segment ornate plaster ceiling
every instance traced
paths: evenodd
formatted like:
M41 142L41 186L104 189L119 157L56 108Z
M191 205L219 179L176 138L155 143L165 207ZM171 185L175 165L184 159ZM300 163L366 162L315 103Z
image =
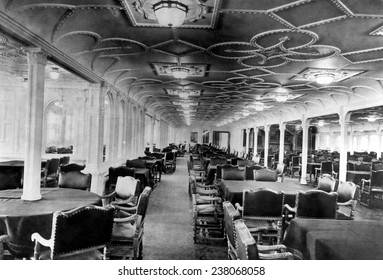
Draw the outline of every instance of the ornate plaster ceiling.
M153 112L160 114L175 126L184 126L185 122L181 105L184 99L168 93L183 89L201 93L189 97L193 114L192 123L220 124L245 118L256 119L275 118L283 114L296 116L311 110L320 111L327 107L336 107L352 105L382 96L383 24L383 1L369 0L362 1L346 0L180 0L191 7L189 17L181 28L160 27L154 17L150 7L155 0L6 0L0 2L0 15L20 24L65 54ZM320 85L308 78L312 72L317 71L335 71L340 74L331 85ZM9 42L0 44L1 60L20 60L18 47ZM176 65L190 66L194 74L183 80L174 79L169 73L169 68ZM282 87L287 89L290 95L286 102L276 102L272 92ZM263 111L245 110L259 101L266 105ZM1 68L16 75L27 69ZM11 35L23 45L25 36Z

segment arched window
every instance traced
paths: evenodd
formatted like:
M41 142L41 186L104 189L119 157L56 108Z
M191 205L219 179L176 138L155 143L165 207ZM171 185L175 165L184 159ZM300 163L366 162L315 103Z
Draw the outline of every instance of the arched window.
M53 103L47 108L46 117L46 153L73 153L74 139L75 132L74 125L74 110L72 106L65 101L61 100Z

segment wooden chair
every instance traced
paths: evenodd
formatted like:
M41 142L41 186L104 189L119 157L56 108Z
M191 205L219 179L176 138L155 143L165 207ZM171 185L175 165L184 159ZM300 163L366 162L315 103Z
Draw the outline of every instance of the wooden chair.
M284 177L286 172L286 165L283 163L277 163L276 169L277 173L277 178L281 178L280 181L282 182L284 181Z
M319 168L315 168L315 176L317 182L318 177L324 174L328 174L332 176L334 176L334 163L331 161L323 161L322 160L321 165Z
M289 167L290 177L292 177L292 179L295 175L295 171L301 172L301 157L297 156L292 156L292 158Z
M284 203L284 193L266 189L259 189L254 191L246 190L243 191L243 201L242 206L238 203L236 203L236 209L241 213L242 217L251 233L257 237L256 239L258 244L263 244L264 240L268 239L268 242L272 244L279 244L281 240L282 218L282 210Z
M41 187L45 188L48 187L57 187L58 177L59 168L60 164L60 159L58 158L51 158L53 159L48 159L44 168L41 173Z
M114 224L111 242L107 244L106 253L106 258L111 259L142 259L144 228L145 218L151 192L152 188L146 186L144 190L140 195L136 206L132 207L124 207L116 205L114 207L116 211L114 218Z
M265 168L264 166L257 165L253 165L251 166L245 166L246 181L247 180L254 180L254 170L266 169Z
M337 200L338 196L336 192L332 192L328 193L324 191L315 189L305 192L300 191L297 193L295 206L294 208L286 204L283 207L282 233L282 237L286 229L290 222L294 218L303 218L326 219L336 219L337 215Z
M349 181L346 182L341 181L337 184L335 190L338 195L338 199L337 203L338 207L337 214L337 219L348 220L353 220L355 215L357 202L359 201L360 193L360 187L354 183Z
M268 245L270 246L262 245L257 245L257 244L243 220L239 219L234 222L236 232L237 248L237 254L238 260L293 260L295 256L291 253L287 252L287 248L283 245Z
M164 163L167 175L168 174L175 172L176 168L176 153L172 152L166 152L165 154Z
M58 185L59 188L66 188L77 189L86 191L90 191L91 185L92 175L89 173L84 173L80 171L74 171L62 172L62 170L59 174Z
M234 221L241 218L240 214L230 202L227 201L223 202L224 217L225 231L228 247L228 259L235 260L238 258L236 246L236 233L234 223Z
M278 171L265 168L263 169L256 170L252 171L254 172L253 178L254 176L254 180L259 181L265 181L276 182L278 178Z
M111 240L113 225L113 217L114 209L110 207L105 208L97 206L86 206L63 212L58 211L53 214L52 229L50 239L45 239L38 233L33 233L31 237L35 243L34 256L34 260L52 260L56 259L61 260L88 260L93 259L100 260L106 258L105 249ZM103 254L99 251L103 249ZM41 251L43 245L44 251Z
M4 260L4 256L5 252L4 244L6 244L10 241L10 237L7 235L0 235L0 260Z
M137 202L137 199L140 193L140 188L141 184L140 180L134 178L134 177L126 175L122 175L117 177L117 181L114 185L114 189L111 193L100 196L103 201L103 205L107 205L109 204L113 205L126 206L126 207L131 206L135 206Z
M383 170L379 170L375 171L371 171L370 180L362 179L362 186L360 202L361 204L370 208L371 208L374 198L377 197L381 200L381 205L383 205Z

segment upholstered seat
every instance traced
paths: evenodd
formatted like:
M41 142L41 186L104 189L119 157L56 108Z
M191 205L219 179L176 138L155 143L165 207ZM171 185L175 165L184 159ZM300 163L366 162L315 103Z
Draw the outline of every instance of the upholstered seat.
M254 175L253 176L255 181L269 181L276 182L278 177L278 173L277 170L273 170L267 169L266 168L264 169L255 170L253 171Z
M318 179L317 188L315 189L321 190L327 192L334 192L336 188L337 182L338 181L329 174L322 174Z
M131 176L118 176L115 185L114 189L111 193L101 196L104 205L110 204L114 205L127 206L135 206L137 201L138 196L140 191L140 181Z
M106 245L110 242L112 234L114 209L110 207L86 206L63 212L59 211L53 214L52 231L50 239L45 239L38 233L33 233L31 237L35 243L34 254L34 259L38 260L51 259L67 259L74 260L105 259L105 251ZM41 251L41 245L50 249ZM104 248L104 254L99 250Z

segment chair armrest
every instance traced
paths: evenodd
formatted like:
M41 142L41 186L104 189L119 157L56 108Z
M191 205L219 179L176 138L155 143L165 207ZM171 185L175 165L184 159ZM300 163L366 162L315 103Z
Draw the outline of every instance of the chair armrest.
M353 206L353 208L356 203L356 200L349 200L349 201L341 203L342 202L337 202L337 205L340 206Z
M102 199L110 198L114 196L115 196L116 192L117 191L114 191L108 194L102 195L99 197Z
M235 202L235 206L236 210L240 211L241 213L243 211L243 207L237 202L236 204Z
M273 253L269 254L259 253L259 255L260 259L265 260L293 260L294 258L294 256L289 252L285 252L283 253Z
M53 243L51 239L48 240L48 239L43 238L40 234L35 232L31 236L31 240L36 243L38 243L46 247L52 247L53 245Z
M133 212L131 211L137 212L138 207L136 206L130 207L126 207L118 205L113 205L113 206L115 209L124 211Z
M121 218L114 218L114 222L117 223L135 222L136 221L138 216L137 214L133 214L133 215Z
M286 246L282 244L277 244L279 245L257 245L259 252L261 253L274 251L282 253L287 251L287 247Z

